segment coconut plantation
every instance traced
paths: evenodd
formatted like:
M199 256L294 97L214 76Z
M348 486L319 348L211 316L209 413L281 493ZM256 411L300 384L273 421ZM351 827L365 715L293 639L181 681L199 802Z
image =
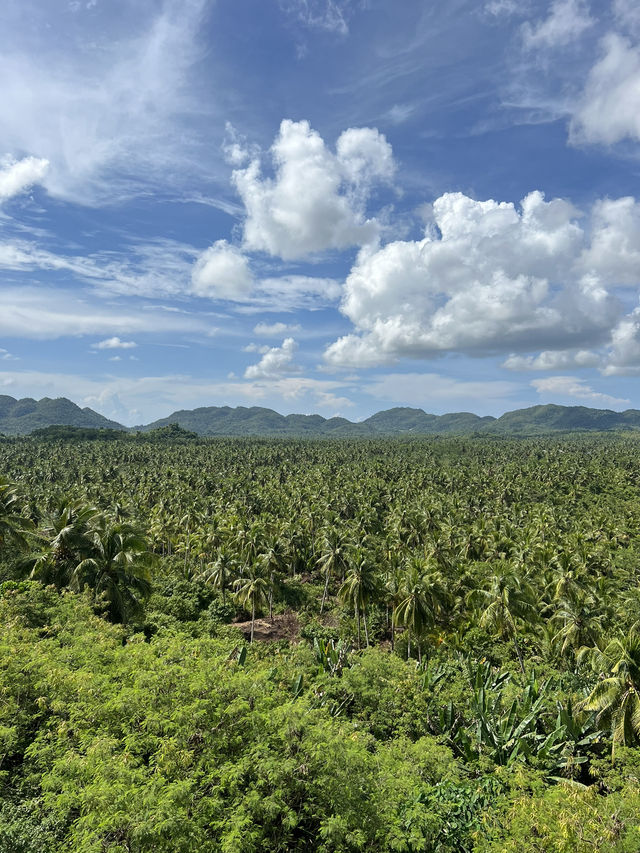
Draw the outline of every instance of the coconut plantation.
M632 851L640 845L640 441L633 433L511 439L502 437L345 440L203 439L184 431L162 430L121 440L15 437L0 443L1 754L0 849L25 853L201 851Z

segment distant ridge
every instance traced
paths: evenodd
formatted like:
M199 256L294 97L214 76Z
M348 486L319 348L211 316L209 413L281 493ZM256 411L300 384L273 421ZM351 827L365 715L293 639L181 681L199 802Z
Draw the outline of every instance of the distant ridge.
M536 435L556 432L640 429L640 410L628 410L622 413L584 407L568 407L548 404L508 412L498 418L488 416L482 417L466 412L437 415L429 414L418 408L399 407L379 412L357 424L342 418L323 419L320 415L281 415L270 409L258 407L207 407L178 411L165 418L135 429L145 431L174 424L203 436L366 436L388 436L449 434L466 435L475 433L525 435Z
M417 408L399 407L381 411L358 423L339 417L326 419L319 415L292 414L284 416L268 408L256 407L202 407L191 410L181 410L149 424L134 427L133 431L147 432L175 424L200 436L361 437L446 434L451 435L489 434L518 435L541 435L562 432L576 432L622 430L640 430L640 411L632 409L622 412L578 406L570 407L548 404L508 412L497 418L465 412L434 415ZM0 433L6 435L22 435L51 426L62 426L129 431L126 427L99 414L89 408L81 408L66 398L34 400L30 398L18 400L0 394Z
M35 430L54 425L58 425L126 430L121 424L106 418L89 408L81 408L66 398L53 399L46 397L38 401L30 398L17 399L6 395L0 395L0 433L7 435L29 434Z

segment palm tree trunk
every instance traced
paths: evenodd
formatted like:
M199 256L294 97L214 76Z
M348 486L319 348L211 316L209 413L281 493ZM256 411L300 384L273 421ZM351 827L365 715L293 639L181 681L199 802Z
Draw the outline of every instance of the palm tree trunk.
M356 613L357 625L357 645L359 651L361 647L360 621L360 614L358 604L356 604L355 609Z
M253 643L254 637L255 610L255 598L253 601L252 608L251 629L250 638L250 642Z
M363 611L363 618L366 644L367 649L369 646L369 641L367 625L366 616L366 607Z
M395 612L392 611L391 620L391 651L393 652L395 649Z
M407 660L409 660L411 656L411 636L410 627L407 626L408 643L407 644Z
M321 603L320 614L322 614L327 595L328 590L329 578L329 570L326 571L324 590Z

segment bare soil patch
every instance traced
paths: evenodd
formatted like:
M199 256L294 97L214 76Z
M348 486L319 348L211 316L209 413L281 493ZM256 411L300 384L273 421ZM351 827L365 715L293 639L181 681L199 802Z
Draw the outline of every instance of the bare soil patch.
M254 626L254 640L265 641L275 641L282 640L295 641L299 640L300 628L299 621L296 614L292 612L274 615L272 619L256 619ZM241 630L245 637L248 639L251 633L251 621L233 623L233 626Z

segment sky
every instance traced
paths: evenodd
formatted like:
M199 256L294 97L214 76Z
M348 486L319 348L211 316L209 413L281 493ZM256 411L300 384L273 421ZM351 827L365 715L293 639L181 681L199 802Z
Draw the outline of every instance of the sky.
M640 408L640 7L635 0L475 0L22 0L3 0L0 36L0 395L66 397L130 426L199 406L265 406L278 410L362 419L381 409L407 405L437 414L462 410L490 416L542 402L615 409Z

